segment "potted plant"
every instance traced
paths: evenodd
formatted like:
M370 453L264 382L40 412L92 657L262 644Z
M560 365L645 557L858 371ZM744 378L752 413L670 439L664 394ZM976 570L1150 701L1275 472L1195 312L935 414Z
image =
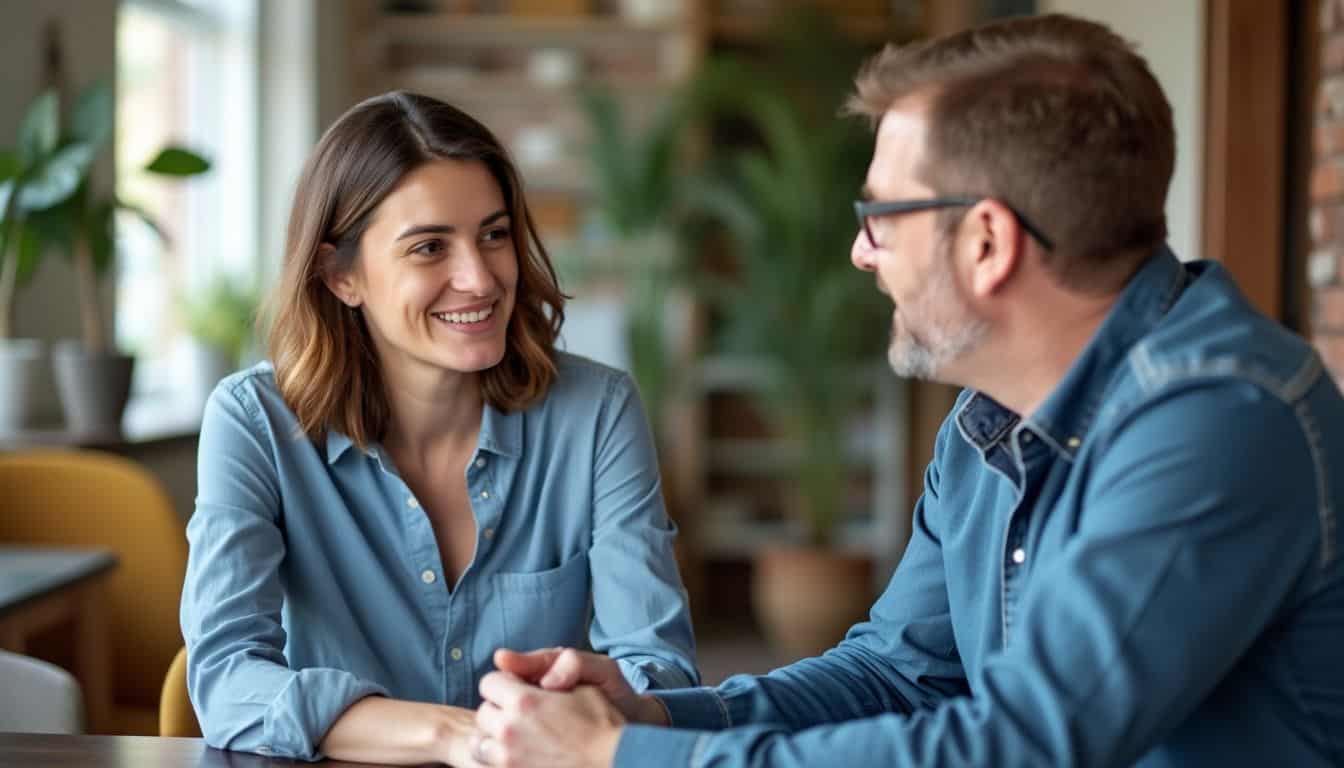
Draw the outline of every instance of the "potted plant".
M198 292L184 299L180 304L185 326L193 342L191 350L194 393L202 404L218 381L240 367L245 353L252 341L259 300L256 291L234 279L219 274Z
M102 319L99 283L114 265L114 231L116 214L124 212L140 217L156 231L161 231L145 211L111 196L96 197L89 177L93 161L111 137L114 115L112 88L106 79L90 85L79 94L67 121L61 121L54 95L42 115L41 146L55 158L68 156L79 147L78 164L72 160L62 166L65 182L73 182L73 189L56 203L29 213L24 223L40 253L54 248L64 254L75 266L75 283L81 318L82 340L59 342L52 353L57 385L69 430L81 433L116 433L129 393L134 358L114 351L109 344ZM209 167L208 161L184 149L173 147L162 149L144 170L164 176L181 177L204 173Z
M791 512L801 519L806 535L803 542L779 542L757 552L753 569L753 600L759 621L772 644L796 655L811 655L835 643L872 602L872 556L845 552L835 546L851 469L846 449L847 430L871 386L867 375L880 359L889 328L888 311L871 281L853 268L847 256L856 230L848 206L861 184L867 165L869 142L859 125L835 119L835 102L814 112L775 82L733 61L712 62L701 77L701 90L715 114L744 119L760 137L760 144L721 152L715 165L727 172L705 182L693 195L700 208L722 225L731 243L734 270L730 276L702 278L699 288L714 310L721 330L714 342L718 351L751 358L760 372L758 401L774 432L797 448Z
M93 106L82 100L76 104L70 140L58 141L59 100L55 91L45 91L23 113L16 148L0 150L0 431L10 432L34 426L38 418L38 391L45 374L46 356L40 339L12 339L15 293L36 269L44 248L32 217L64 201L74 192L92 162L98 137L87 116Z
M675 93L661 104L645 131L635 132L626 124L620 102L608 91L593 88L580 92L580 104L589 124L588 165L594 188L591 200L596 219L595 253L588 255L586 276L618 277L626 293L626 346L632 373L638 385L656 435L662 436L661 423L668 397L675 388L676 355L669 345L669 319L685 301L685 247L678 228L684 212L684 177L677 158L689 114L683 93Z

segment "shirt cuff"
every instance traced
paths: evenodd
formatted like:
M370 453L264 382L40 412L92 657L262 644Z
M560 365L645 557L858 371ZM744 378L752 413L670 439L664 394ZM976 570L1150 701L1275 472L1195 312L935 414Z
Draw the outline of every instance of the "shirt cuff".
M634 690L639 693L651 690L683 688L694 684L680 668L665 663L652 657L635 657L634 659L622 658L616 660L623 674Z
M370 695L388 695L384 688L341 670L326 668L311 668L298 671L266 710L264 721L265 754L311 761L323 759L318 746L337 719L355 702Z
M666 707L673 729L720 730L732 726L725 703L711 687L659 691L651 693Z
M613 768L646 768L651 765L690 766L697 750L700 740L709 735L701 732L676 730L656 726L626 725L623 729L613 761ZM651 763L651 756L656 756L656 761Z

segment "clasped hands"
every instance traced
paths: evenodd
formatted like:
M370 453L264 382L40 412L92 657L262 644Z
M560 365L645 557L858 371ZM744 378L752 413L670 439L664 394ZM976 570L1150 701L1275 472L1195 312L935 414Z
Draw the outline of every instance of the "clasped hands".
M477 733L470 739L470 757L475 764L497 768L607 768L612 762L623 725L627 722L668 725L664 707L650 696L639 696L626 681L616 662L603 655L558 648L522 653L499 649L493 657L497 670L482 678L479 689L484 701L476 714Z

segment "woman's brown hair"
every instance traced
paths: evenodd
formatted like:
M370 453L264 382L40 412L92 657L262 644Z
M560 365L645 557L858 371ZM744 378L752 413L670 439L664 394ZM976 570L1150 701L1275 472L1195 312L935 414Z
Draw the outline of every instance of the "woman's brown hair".
M391 416L371 338L362 316L338 300L325 285L322 275L349 270L358 255L360 241L376 208L410 171L436 158L481 162L491 171L506 201L519 263L517 298L507 329L506 352L500 363L480 374L482 396L492 405L506 411L522 409L542 398L557 374L553 347L563 321L564 296L526 204L521 179L502 145L484 125L460 110L430 97L403 92L392 92L363 101L341 116L326 132L307 161L298 182L289 222L282 275L270 298L269 350L279 390L307 437L316 440L333 428L362 448L384 438ZM322 245L333 244L334 252L323 258Z

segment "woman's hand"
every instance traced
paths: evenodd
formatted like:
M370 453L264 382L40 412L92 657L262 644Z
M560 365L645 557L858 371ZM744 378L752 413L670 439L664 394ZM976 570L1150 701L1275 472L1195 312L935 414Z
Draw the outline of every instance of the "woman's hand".
M319 747L322 753L332 759L354 762L412 765L444 761L456 768L480 768L472 757L471 749L476 730L474 711L458 707L391 699L379 696L370 696L358 701L347 709L327 732Z

